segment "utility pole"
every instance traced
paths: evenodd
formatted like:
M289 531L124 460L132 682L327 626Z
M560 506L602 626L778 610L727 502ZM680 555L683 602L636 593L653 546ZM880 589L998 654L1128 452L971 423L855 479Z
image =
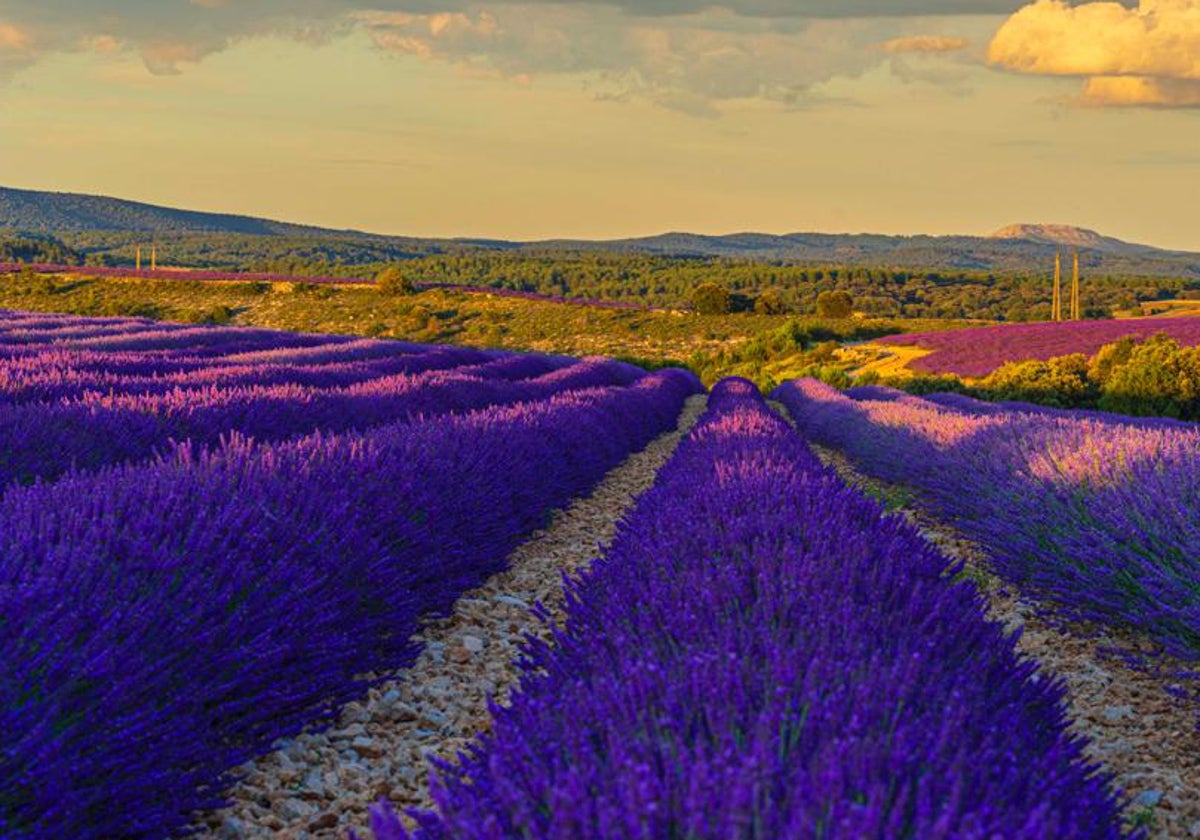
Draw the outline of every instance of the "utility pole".
M151 253L151 270L153 271L157 270L156 250L156 246L152 246Z
M1078 250L1076 249L1074 253L1073 275L1071 297L1071 319L1076 321L1081 320L1080 267Z
M136 249L136 270L140 272L142 268L142 257L141 246L139 245Z
M1062 320L1061 281L1061 250L1056 253L1054 278L1053 283L1052 306L1052 320L1057 322Z

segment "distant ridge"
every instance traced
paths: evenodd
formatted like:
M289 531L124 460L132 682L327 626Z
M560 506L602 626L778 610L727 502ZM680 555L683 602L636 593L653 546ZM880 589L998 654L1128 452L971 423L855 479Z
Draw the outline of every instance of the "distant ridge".
M230 233L252 235L308 235L367 236L357 231L340 231L231 214L202 212L165 207L108 197L73 193L44 192L0 187L0 228L26 232L62 233L67 232L98 231L177 233Z
M1159 250L1148 246L1133 244L1111 237L1105 236L1093 230L1068 225L1054 224L1014 224L1001 229L990 235L992 239L1009 239L1109 252L1122 253L1144 253Z
M990 236L961 236L801 233L779 234L749 232L715 235L674 232L653 236L603 241L567 239L525 242L478 238L439 239L378 234L318 227L241 215L177 209L109 197L0 187L0 230L61 237L66 246L88 246L84 236L98 232L134 243L151 233L159 237L211 235L215 236L294 237L338 243L337 251L353 262L373 262L414 257L451 250L532 251L563 250L617 253L640 253L667 257L783 260L819 266L865 266L912 270L1026 272L1049 270L1056 249L1079 248L1085 273L1101 271L1110 276L1170 277L1200 279L1200 254L1165 250L1126 242L1087 229L1059 224L1018 224L1005 227ZM283 241L274 248L276 253L296 247ZM219 250L224 243L214 242L210 247Z

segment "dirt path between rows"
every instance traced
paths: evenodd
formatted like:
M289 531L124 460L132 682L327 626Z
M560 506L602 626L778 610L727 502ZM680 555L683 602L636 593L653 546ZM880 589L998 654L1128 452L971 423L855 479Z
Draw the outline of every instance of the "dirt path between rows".
M1196 670L1196 666L1155 656L1156 647L1138 635L1103 626L1053 620L1053 613L1035 600L1009 590L990 570L987 550L907 502L898 511L916 525L924 536L946 554L965 563L965 574L973 579L987 600L989 615L1012 631L1021 630L1018 650L1039 663L1046 672L1062 679L1068 688L1068 711L1075 731L1089 739L1088 756L1110 770L1130 801L1127 812L1131 825L1146 827L1152 840L1200 839L1200 733L1197 716L1199 696L1187 701L1176 698L1170 691L1186 688L1170 677L1172 670ZM848 483L880 499L896 498L898 487L864 476L840 452L814 445L812 449ZM1135 667L1120 651L1139 653L1158 664L1154 674Z
M518 548L509 558L509 569L459 599L451 616L427 624L417 637L424 649L416 663L376 689L361 703L349 703L332 729L280 743L278 750L240 769L245 780L231 792L232 807L205 816L203 838L280 838L284 840L344 840L351 828L365 836L369 806L386 797L397 808L430 807L427 756L453 757L490 724L488 698L506 699L520 675L514 661L527 634L545 637L547 628L531 611L538 602L559 616L564 602L562 574L579 575L611 540L621 519L653 484L657 474L706 407L704 395L688 400L675 431L663 435L610 472L592 493L556 515L551 525Z

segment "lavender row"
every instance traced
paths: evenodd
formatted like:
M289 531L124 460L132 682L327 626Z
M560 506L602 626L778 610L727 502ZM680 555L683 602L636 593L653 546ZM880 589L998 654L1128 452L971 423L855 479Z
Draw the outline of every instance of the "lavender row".
M1072 617L1140 629L1180 657L1200 659L1200 579L1196 564L1200 535L1200 431L1195 426L1126 424L1073 413L969 412L917 398L855 401L820 383L804 380L783 385L776 394L812 439L842 450L871 475L920 488L943 517L988 548L997 571L1007 579L1057 603Z
M558 357L517 355L475 366L384 377L341 389L318 389L293 385L175 390L165 394L87 395L76 401L54 404L0 405L0 487L42 479L53 479L71 470L93 470L106 465L146 459L183 440L210 447L234 432L263 441L281 440L319 430L333 432L367 428L408 419L543 398L566 390L633 383L644 372L633 366L606 359L571 363Z
M334 341L300 346L283 346L276 340L265 343L235 334L226 334L222 343L219 336L208 348L146 349L107 349L83 348L63 343L49 343L36 346L0 347L0 364L16 367L41 367L81 373L87 372L138 377L168 376L199 372L215 367L262 365L312 366L375 361L428 353L440 348L435 345L416 345L399 342L361 340L340 342L333 336L327 337ZM507 354L497 351L480 351L478 358L496 358Z
M174 370L142 355L125 361L114 356L126 357L132 354L80 354L74 351L48 350L44 353L4 359L0 356L0 403L55 402L77 398L89 392L104 394L165 394L173 390L206 387L298 385L314 388L346 387L382 377L481 364L506 357L505 353L464 348L429 348L421 352L399 352L373 359L345 361L320 361L314 364L275 362L249 363L217 359L183 370ZM129 373L148 369L153 373Z
M27 329L0 328L0 352L6 353L19 348L53 343L58 346L84 349L137 350L162 349L176 351L190 347L201 349L242 342L249 349L295 348L357 341L354 337L285 332L260 328L200 326L114 319L86 319L46 323ZM374 340L373 344L385 345L391 342Z
M1067 729L1061 686L1038 676L997 624L986 621L977 591L946 577L954 568L907 524L840 483L744 380L725 380L714 389L708 412L622 527L610 551L569 593L566 623L549 644L533 647L510 707L493 709L493 730L454 766L442 764L434 792L439 814L423 816L416 836L425 840L736 838L1069 838L1120 838L1118 799ZM408 838L398 820L385 811L374 815L377 840Z
M7 838L160 838L178 833L197 810L221 805L229 770L365 692L368 674L403 667L416 655L411 638L420 616L447 608L459 594L499 570L516 542L545 522L548 512L591 487L609 469L672 425L686 397L700 389L693 376L676 371L648 376L632 386L569 392L550 399L409 426L389 426L366 435L320 436L268 447L238 439L214 454L182 449L170 460L9 492L0 504L0 681L0 729L7 739L0 757L0 833Z
M1196 423L1165 417L1137 417L1090 409L1063 409L1019 401L1001 401L993 402L978 400L961 394L951 393L929 394L925 399L941 407L972 415L990 415L1010 413L1027 414L1070 419L1087 419L1107 424L1155 429L1196 430ZM861 389L851 389L848 394L857 398L854 392Z

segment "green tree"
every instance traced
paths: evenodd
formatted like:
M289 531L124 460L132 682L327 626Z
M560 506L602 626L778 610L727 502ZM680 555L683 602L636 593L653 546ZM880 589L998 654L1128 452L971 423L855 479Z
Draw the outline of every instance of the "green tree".
M1189 419L1200 417L1200 349L1181 347L1177 341L1163 334L1157 334L1133 349L1126 363L1112 370L1102 388L1099 404L1102 409L1120 413L1140 415L1159 415Z
M375 283L380 293L391 296L401 296L415 293L416 287L398 265L391 265L376 274Z
M838 289L837 291L826 291L819 294L817 298L817 313L819 317L835 319L844 319L852 316L854 303L852 296L847 292Z
M766 315L780 315L788 313L788 307L782 293L778 289L770 288L762 292L757 298L754 307L756 313Z
M721 315L728 314L731 310L732 300L728 289L715 283L707 282L696 287L692 294L692 305L700 315Z
M1088 378L1088 358L1082 354L1070 354L1045 361L1035 360L1006 363L983 379L978 387L989 399L1026 401L1064 408L1091 405L1094 392Z

